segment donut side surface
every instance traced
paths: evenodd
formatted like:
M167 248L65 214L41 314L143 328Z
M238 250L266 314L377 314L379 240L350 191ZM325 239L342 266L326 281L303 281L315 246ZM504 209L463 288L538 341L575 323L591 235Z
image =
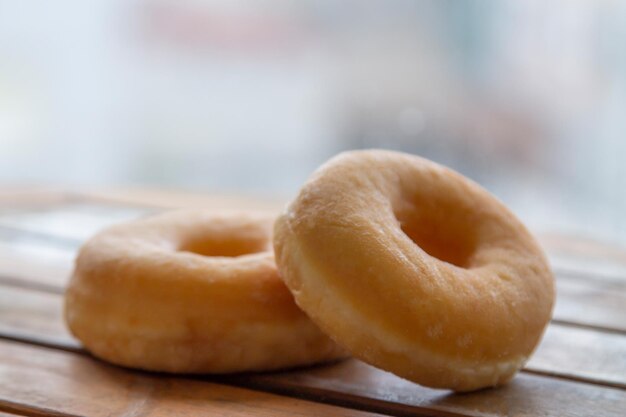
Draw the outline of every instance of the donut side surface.
M554 300L553 278L544 255L532 236L515 216L501 203L482 188L453 171L421 158L391 151L358 151L340 154L317 170L275 225L274 247L280 273L301 308L327 333L357 357L369 363L426 386L464 391L499 385L509 380L523 365L537 345L550 318Z
M112 227L95 236L81 248L65 300L65 318L70 330L94 355L116 364L148 370L183 373L222 373L255 370L267 370L303 365L345 357L346 353L323 334L295 304L292 296L278 276L272 253L268 249L272 219L246 215L215 215L197 211L183 210Z

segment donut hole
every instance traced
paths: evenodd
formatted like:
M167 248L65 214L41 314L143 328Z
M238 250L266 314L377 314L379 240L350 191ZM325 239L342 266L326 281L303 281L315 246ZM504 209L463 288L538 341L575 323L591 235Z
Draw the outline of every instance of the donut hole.
M457 207L448 204L424 205L412 204L413 209L398 211L395 215L404 234L429 255L437 259L462 268L469 268L477 246L476 225L470 220L469 216Z
M192 239L182 243L179 247L177 251L188 252L203 256L212 257L235 257L263 252L269 250L269 244L267 239L253 239L249 240L231 239Z

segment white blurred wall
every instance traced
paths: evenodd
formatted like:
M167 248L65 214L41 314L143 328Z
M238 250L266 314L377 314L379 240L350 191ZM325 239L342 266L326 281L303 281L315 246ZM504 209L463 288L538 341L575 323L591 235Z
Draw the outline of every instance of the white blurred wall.
M0 0L0 183L46 183L87 186L137 184L289 196L317 165L343 148L384 147L417 153L447 164L487 186L536 227L581 233L626 243L626 116L626 4L618 1L502 1L458 2L436 1L342 1L111 0L38 2Z

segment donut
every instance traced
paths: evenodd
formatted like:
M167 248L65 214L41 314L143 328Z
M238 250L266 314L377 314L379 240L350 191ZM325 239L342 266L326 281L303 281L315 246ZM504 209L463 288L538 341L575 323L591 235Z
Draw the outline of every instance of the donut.
M110 227L89 240L80 250L65 298L65 320L72 333L94 356L119 365L146 370L176 373L223 373L268 370L313 364L345 357L346 353L321 332L295 304L292 296L278 275L271 248L271 233L273 218L249 213L234 213L222 214L191 210L171 212Z
M478 185L449 169L420 157L391 151L368 150L341 153L318 169L275 223L274 248L279 272L300 306L320 328L357 358L409 380L428 387L467 391L504 384L522 367L537 345L551 316L555 294L553 277L543 252L522 223L499 201Z

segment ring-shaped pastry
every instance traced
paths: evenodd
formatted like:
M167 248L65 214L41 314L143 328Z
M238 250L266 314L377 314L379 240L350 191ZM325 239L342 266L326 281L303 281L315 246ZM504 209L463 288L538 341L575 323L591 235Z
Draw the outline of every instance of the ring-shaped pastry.
M66 293L65 316L71 332L96 356L119 365L149 370L182 373L219 373L274 369L304 365L345 357L346 353L321 332L295 304L292 296L277 274L271 247L271 227L273 218L248 214L213 214L200 211L182 210L114 226L96 235L81 248L70 284Z
M537 345L550 318L555 296L553 277L543 253L527 229L502 203L479 186L455 172L425 159L396 152L373 150L348 152L337 156L317 170L275 225L274 248L280 273L301 308L328 334L357 358L420 384L432 387L465 391L504 384L522 367Z

